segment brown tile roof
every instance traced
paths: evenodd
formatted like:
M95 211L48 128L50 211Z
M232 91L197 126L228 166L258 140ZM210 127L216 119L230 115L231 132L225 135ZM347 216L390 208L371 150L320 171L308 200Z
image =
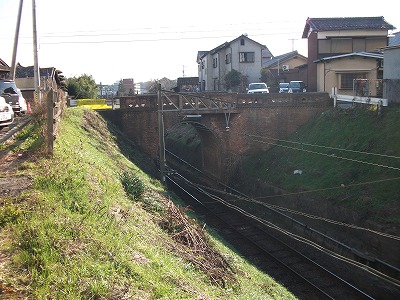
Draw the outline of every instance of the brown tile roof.
M308 18L303 32L303 38L307 38L310 31L323 31L346 30L354 30L369 29L374 30L381 29L392 30L396 28L384 20L384 17L380 17L351 17L329 18Z

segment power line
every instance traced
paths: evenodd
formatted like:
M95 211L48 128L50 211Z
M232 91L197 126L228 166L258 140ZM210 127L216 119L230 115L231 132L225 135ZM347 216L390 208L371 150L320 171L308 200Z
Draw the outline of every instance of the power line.
M271 140L296 144L313 147L326 148L324 149L337 150L347 152L351 152L353 153L370 155L383 157L387 158L391 158L400 159L400 157L396 156L381 154L377 153L373 153L361 151L346 149L328 146L323 146L314 144L310 144L306 143L293 141L273 138L260 136L254 135L249 135L247 136L253 137L266 139Z
M366 185L370 185L387 181L400 180L400 177L391 178L371 181L354 184L344 186L337 186L328 188L313 190L290 193L281 194L277 195L273 195L258 197L250 197L235 189L227 185L220 183L226 188L232 191L235 191L236 194L229 193L224 191L199 184L191 182L191 184L201 188L227 195L237 198L237 199L255 203L268 207L290 212L295 214L302 215L309 218L316 219L337 225L346 226L355 229L366 231L389 238L393 239L400 240L400 237L380 232L374 230L353 225L317 216L278 206L270 204L265 203L257 200L258 199L263 199L279 197L284 197L303 194L338 189L348 188L358 186ZM209 177L208 175L201 171L170 151L166 149L167 152L196 171L200 173L204 176Z
M93 44L116 43L122 43L145 42L153 42L170 41L193 40L215 39L228 38L232 38L237 35L233 35L221 36L209 36L197 37L193 36L187 37L177 37L165 38L147 39L143 39L121 40L113 40L91 41L68 41L46 42L41 42L42 45L47 44L47 45L52 44ZM273 36L277 35L281 36L284 35L293 34L293 32L286 33L271 33L255 34L251 36Z
M277 21L264 21L266 22L246 23L237 23L219 24L215 25L211 24L208 27L212 28L213 30L222 31L226 31L226 28L237 26L256 26L257 30L265 30L264 25L268 24L272 25L276 25ZM109 29L103 30L106 32L129 31L135 32L138 30L161 30L170 29L174 30L177 29L181 30L182 26L161 26L159 27L142 27L128 28L120 29L122 28ZM189 26L185 26L185 29L194 29L201 28L203 31L207 26L207 25L193 25ZM88 32L88 33L92 32L95 33L101 31L97 29L95 30L74 31L64 32L67 33L73 33ZM298 21L288 20L280 20L279 24L299 23ZM284 27L280 26L280 29L289 29L295 27ZM49 32L46 34L57 34L60 32ZM190 33L195 31L186 30L186 32ZM297 26L294 28L298 28ZM216 29L219 27L220 29ZM302 28L300 31L302 32Z
M368 266L346 257L333 251L326 248L308 239L299 235L295 234L276 225L271 222L254 215L243 209L228 202L221 198L216 195L210 193L199 187L194 183L190 181L185 178L186 183L191 185L197 189L200 192L206 195L212 199L219 202L225 206L230 208L236 211L242 215L247 217L260 223L272 229L274 229L285 235L286 235L298 241L313 247L318 250L327 254L336 259L344 261L350 264L366 271L380 278L387 280L392 280L389 276L378 271ZM351 249L350 247L337 241L336 242L341 244L345 249ZM203 203L196 199L200 203L204 205ZM314 230L314 232L320 233ZM323 236L327 237L326 235Z
M258 199L263 199L275 197L280 196L285 196L289 195L298 194L298 193L275 195L260 197L254 197L252 198L245 195L244 194L240 195L230 193L217 189L211 188L207 186L202 185L193 183L197 186L216 192L230 196L243 201L254 203L271 208L283 211L286 211L294 214L301 215L308 218L314 219L341 226L349 227L350 228L370 232L382 236L396 240L400 240L399 236L392 235L384 233L367 228L362 227L346 223L325 218L318 216L305 213L280 206L275 205L255 200ZM391 180L400 180L400 176L396 178L392 178ZM363 184L368 184L367 182Z
M253 140L253 141L261 143L273 145L293 150L297 150L309 153L325 156L327 157L340 159L359 163L375 166L389 169L396 170L400 171L400 168L369 162L362 161L360 160L343 157L331 154L322 153L310 150L309 150L298 148L283 145L257 140Z

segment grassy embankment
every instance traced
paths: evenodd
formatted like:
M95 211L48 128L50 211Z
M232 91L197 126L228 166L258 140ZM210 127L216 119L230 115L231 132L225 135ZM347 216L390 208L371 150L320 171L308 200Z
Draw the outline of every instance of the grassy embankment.
M139 164L148 164L145 157L136 152L133 145L117 136L115 131L109 131L105 122L93 111L80 108L68 108L62 121L60 136L55 140L54 157L44 158L38 152L42 143L41 124L36 123L28 126L16 139L21 141L11 151L24 152L24 156L36 157L36 160L28 160L19 166L15 176L29 176L33 181L32 188L15 197L1 196L0 219L0 290L10 298L29 295L34 299L295 299L292 295L268 276L257 270L225 245L218 237L207 232L182 213L170 200L177 201L158 181L150 177L139 168Z
M243 186L254 187L254 183L262 181L286 191L282 193L297 193L308 192L304 195L327 199L331 202L348 208L360 214L363 218L382 223L400 224L400 110L398 106L384 107L383 113L379 118L375 112L364 109L332 109L320 114L296 132L284 140L276 141L260 138L252 138L264 142L277 143L271 149L259 155L251 157L243 162L243 170L246 175L241 177ZM301 174L294 174L296 170L300 170Z

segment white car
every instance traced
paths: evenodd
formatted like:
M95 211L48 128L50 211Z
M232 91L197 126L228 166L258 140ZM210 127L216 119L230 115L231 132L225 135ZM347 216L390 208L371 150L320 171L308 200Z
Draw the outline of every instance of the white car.
M247 92L249 94L256 94L269 93L269 90L267 84L263 83L250 83L248 87Z
M11 106L11 105L6 102L5 98L0 96L0 126L6 126L14 122L14 112Z

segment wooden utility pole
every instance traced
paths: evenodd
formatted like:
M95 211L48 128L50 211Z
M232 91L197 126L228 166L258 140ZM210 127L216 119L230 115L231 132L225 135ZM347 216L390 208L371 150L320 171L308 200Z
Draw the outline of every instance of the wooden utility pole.
M11 67L10 74L11 72L11 77L10 79L14 81L15 80L16 66L16 58L18 45L19 33L21 18L23 4L23 0L20 0L19 8L18 13L16 28L14 40L13 52L12 57Z
M161 85L159 82L157 90L158 91L157 95L158 101L158 114L159 136L159 153L160 175L160 179L162 184L165 184L165 163L166 165L165 156L165 148L164 131L163 110L163 105L161 93Z
M47 96L47 148L47 154L52 155L53 155L54 145L54 102L55 92L51 89Z

